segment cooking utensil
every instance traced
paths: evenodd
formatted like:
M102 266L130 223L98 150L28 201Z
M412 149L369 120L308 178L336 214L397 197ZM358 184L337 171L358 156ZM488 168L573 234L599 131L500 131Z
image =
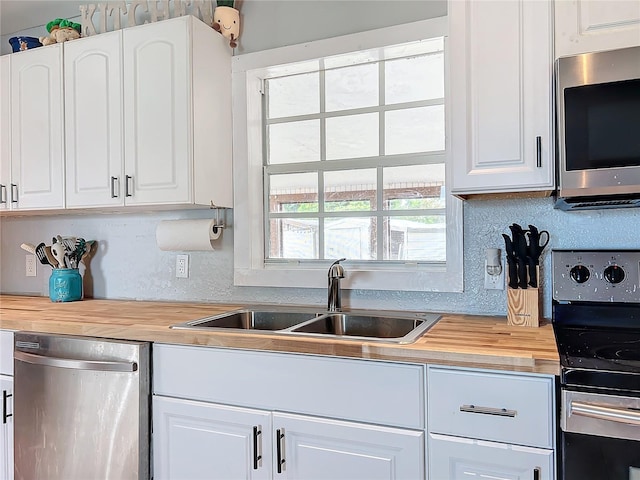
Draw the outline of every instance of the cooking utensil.
M42 242L36 246L35 249L35 253L37 257L41 264L46 265L52 266L48 259L46 255L45 248L45 244Z
M539 264L539 259L550 238L549 233L547 230L540 231L533 225L528 225L529 229L527 232L529 242L527 251L528 253L529 283L531 287L537 288L538 283L537 274L537 267ZM546 233L546 241L543 243L540 242L541 236Z
M34 255L36 254L35 252L35 248L36 248L33 244L27 243L22 243L21 246L22 249Z
M51 251L54 257L58 263L58 268L68 268L66 260L66 250L61 242L55 242L51 247Z
M51 251L51 246L45 246L45 254L49 263L53 268L57 268L58 267L58 263Z
M513 248L517 262L517 283L519 288L526 289L528 284L528 280L527 267L528 263L527 246L527 242L525 232L520 225L514 223L509 227L512 233Z

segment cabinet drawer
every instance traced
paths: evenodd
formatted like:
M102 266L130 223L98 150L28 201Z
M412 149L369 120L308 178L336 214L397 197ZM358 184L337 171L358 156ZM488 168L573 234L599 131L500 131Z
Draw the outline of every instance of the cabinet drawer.
M408 428L424 429L424 366L397 363L293 354L155 344L153 360L154 364L153 384L154 394L239 406L304 414Z
M430 432L516 444L548 448L553 448L554 425L553 399L554 385L553 378L544 376L529 376L506 373L491 373L477 371L437 368L428 368L428 427Z
M4 331L3 329L0 333L0 374L5 375L13 376L13 331Z

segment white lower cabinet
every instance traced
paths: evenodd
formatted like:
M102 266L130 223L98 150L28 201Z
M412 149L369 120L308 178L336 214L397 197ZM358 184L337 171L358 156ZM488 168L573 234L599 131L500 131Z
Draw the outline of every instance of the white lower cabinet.
M424 433L420 431L411 431L386 427L280 413L274 413L273 422L276 433L275 471L274 478L293 480L304 479L365 480L424 479Z
M13 450L13 404L12 400L13 390L13 378L10 376L0 375L0 391L2 394L2 407L0 429L0 478L10 480L14 479Z
M0 393L1 397L0 416L0 479L5 480L13 480L14 476L13 445L13 331L0 331Z
M552 375L532 375L450 367L429 366L427 371L428 383L428 452L429 480L463 480L475 478L488 478L496 480L553 480L556 476L556 446L555 381Z
M475 479L510 480L546 480L554 478L554 456L552 450L505 444L480 440L433 434L429 434L429 450L430 480L462 480Z
M154 478L159 479L201 479L214 480L247 479L257 480L270 478L271 464L271 412L158 396L153 397L154 465Z
M424 366L315 356L167 345L154 345L153 445L154 457L154 478L158 480L194 479L371 480L425 480L424 394L425 390Z

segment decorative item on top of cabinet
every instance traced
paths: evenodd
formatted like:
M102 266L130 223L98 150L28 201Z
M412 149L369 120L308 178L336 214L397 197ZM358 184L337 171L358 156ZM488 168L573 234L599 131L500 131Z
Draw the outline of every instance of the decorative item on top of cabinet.
M229 39L229 44L231 48L236 48L240 30L240 21L239 10L242 0L217 0L217 6L214 11L214 15L212 27L226 38Z
M464 196L474 194L516 192L543 192L548 196L554 188L554 174L552 126L552 16L553 2L509 1L449 1L449 57L451 61L450 75L452 191L455 195Z
M582 0L565 0L555 2L555 58L571 55L595 52L636 46L640 46L640 2L627 0L610 0L604 1Z

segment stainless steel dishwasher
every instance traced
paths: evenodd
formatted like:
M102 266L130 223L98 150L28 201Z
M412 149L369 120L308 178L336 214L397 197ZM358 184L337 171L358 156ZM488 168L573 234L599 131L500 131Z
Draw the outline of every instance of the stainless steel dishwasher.
M117 341L96 338L22 333L15 333L14 358L14 453L15 480L47 479L52 480L145 480L149 478L150 372L150 344L143 342Z

